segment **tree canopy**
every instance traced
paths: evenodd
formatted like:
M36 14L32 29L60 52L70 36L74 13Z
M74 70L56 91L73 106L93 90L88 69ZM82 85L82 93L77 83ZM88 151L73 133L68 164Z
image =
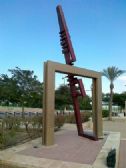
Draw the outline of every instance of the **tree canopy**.
M0 77L0 103L6 105L12 104L13 105L24 106L24 105L28 107L41 107L42 89L42 84L37 78L37 76L35 76L33 71L27 70L21 70L20 68L16 67L16 69L10 69L9 72L11 73L11 77L5 74L2 74Z
M67 85L60 85L59 88L56 89L55 96L55 103L56 109L62 109L62 111L65 107L67 109L71 109L72 106L73 108L72 96L71 98L70 87ZM79 97L79 100L78 98L80 105L80 109L89 109L87 110L91 109L91 105L90 102L91 104L91 99L90 97L86 95L84 98Z
M43 87L44 83L40 82L38 79L36 75L34 75L34 71L27 70L23 70L17 67L14 69L7 70L10 72L10 75L5 74L1 74L0 77L0 105L4 105L8 106L8 105L24 107L31 107L35 108L36 107L40 108L42 107ZM60 110L69 109L73 109L72 97L71 96L70 89L68 85L60 85L55 91L55 108ZM118 105L124 108L124 103L126 99L126 92L120 94L117 93L113 94L113 103ZM79 97L80 109L91 109L91 98L87 95L83 98ZM103 101L107 101L107 103L110 99L110 93L106 94L103 94ZM110 69L109 67L109 71L108 75L110 73ZM116 78L114 74L114 79Z

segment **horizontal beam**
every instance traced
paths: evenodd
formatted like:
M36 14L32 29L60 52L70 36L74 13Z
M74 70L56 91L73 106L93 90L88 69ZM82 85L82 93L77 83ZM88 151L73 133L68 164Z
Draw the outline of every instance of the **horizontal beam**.
M95 72L97 71L90 70L83 68L79 68L75 66L68 65L55 62L51 61L47 61L47 63L50 67L51 66L52 71L66 74L72 74L76 76L78 76L90 78L99 78L101 77L101 73L99 72Z

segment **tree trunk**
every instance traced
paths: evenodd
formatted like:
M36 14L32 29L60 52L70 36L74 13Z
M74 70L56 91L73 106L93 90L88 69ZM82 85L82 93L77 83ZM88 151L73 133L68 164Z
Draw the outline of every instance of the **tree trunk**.
M22 100L22 118L24 118L24 102Z
M112 109L113 95L113 89L114 87L112 83L110 85L110 94L109 107L109 120L112 120Z

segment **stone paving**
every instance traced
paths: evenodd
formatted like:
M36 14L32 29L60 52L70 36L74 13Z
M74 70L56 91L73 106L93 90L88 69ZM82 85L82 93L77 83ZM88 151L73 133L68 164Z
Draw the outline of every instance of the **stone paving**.
M84 164L93 164L103 145L106 139L105 140L93 141L83 137L81 137L77 135L77 131L71 130L69 131L67 131L62 134L58 135L60 134L55 135L55 145L50 147L46 147L32 148L34 147L19 152L19 154L23 154L24 155L37 157L51 159L60 160L70 162L74 162Z

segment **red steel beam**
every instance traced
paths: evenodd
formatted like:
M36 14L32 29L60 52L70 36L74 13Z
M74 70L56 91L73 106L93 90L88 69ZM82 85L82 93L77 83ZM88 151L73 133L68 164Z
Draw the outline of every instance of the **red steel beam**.
M80 96L84 97L85 96L86 96L85 90L83 84L82 79L78 79L78 78L71 74L68 74L68 80L72 97L73 103L74 111L76 122L78 133L79 136L83 136L91 139L96 140L95 136L94 135L90 135L84 134L81 118L80 109L78 98ZM62 47L62 52L64 55L66 63L67 64L72 66L76 60L76 57L73 49L72 44L68 30L65 19L62 9L62 8L59 4L56 9L57 11L58 19L60 30L59 35L60 33L60 43ZM78 84L78 88L77 86Z

